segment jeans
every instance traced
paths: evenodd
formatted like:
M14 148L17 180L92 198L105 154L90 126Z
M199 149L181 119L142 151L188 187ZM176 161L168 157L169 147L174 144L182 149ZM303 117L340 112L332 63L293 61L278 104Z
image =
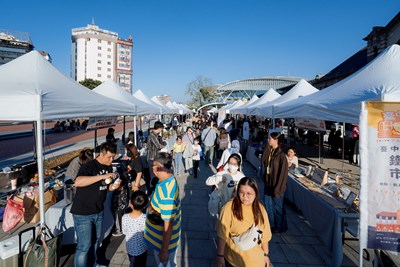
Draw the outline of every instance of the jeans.
M89 215L77 215L73 214L74 226L77 238L77 245L75 254L74 265L75 267L79 267L96 266L96 251L100 237L102 227L103 215L103 211L99 212L100 213Z
M206 164L211 164L213 163L214 153L214 146L205 146L204 151L204 157L206 161ZM207 157L208 152L209 150L209 156Z
M173 251L175 252L169 253L169 262L171 267L176 267L177 265L177 256L176 258L177 254L177 250ZM156 266L159 266L160 264L159 256L159 252L155 250L152 251L154 251L154 255L156 262Z
M181 170L182 162L183 156L182 158L183 153L181 152L177 152L179 153L174 153L174 162L176 174L180 174Z
M284 196L282 195L281 197L277 198L268 195L264 195L264 199L265 205L267 212L270 225L271 228L276 228L280 231L286 231L287 229L287 221L285 217L286 213L285 212L284 203L283 205Z

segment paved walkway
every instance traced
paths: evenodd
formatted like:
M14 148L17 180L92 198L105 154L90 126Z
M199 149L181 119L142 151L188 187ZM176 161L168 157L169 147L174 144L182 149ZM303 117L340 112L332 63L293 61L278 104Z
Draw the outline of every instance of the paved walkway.
M180 186L180 193L182 201L182 240L178 255L178 266L187 267L203 267L214 266L214 262L216 253L214 240L216 236L214 229L215 221L208 213L207 205L210 188L205 185L205 179L213 173L212 169L202 161L200 165L201 172L198 179L189 178L184 174L177 178ZM310 224L295 207L287 206L287 211L289 230L283 234L274 234L270 244L271 259L273 266L330 266L332 259L331 254L320 240ZM358 190L359 171L358 167L336 158L324 158L323 163L319 163L317 147L297 146L300 163L317 165L333 174L343 169L351 173L351 177L344 182ZM109 266L130 266L125 250L125 243L122 237L111 237L111 239L103 252L105 264ZM342 266L358 266L358 241L345 240L344 249L344 258ZM73 266L74 248L63 248L63 256L60 266ZM246 161L244 167L244 173L248 176L257 177L257 171ZM156 267L153 255L149 252L148 266ZM54 149L66 152L73 147L63 147L64 143ZM364 266L372 266L372 262L364 260ZM261 189L262 181L257 178ZM80 139L75 145L82 144Z
M180 187L180 193L182 200L182 240L180 249L178 251L178 266L185 267L203 267L214 266L216 250L214 239L216 238L216 234L214 230L215 221L210 216L207 209L208 195L211 189L205 185L205 179L213 173L210 167L202 161L200 165L201 173L199 179L193 179L184 175L177 177ZM295 207L288 206L287 210L289 230L283 234L274 234L270 244L271 261L275 267L284 266L330 266L332 259L331 254L319 239L312 227L302 215ZM346 241L344 246L345 254L342 266L358 266L358 242L354 241ZM112 257L109 266L129 266L129 261L126 254L125 247L125 241L122 240L121 244ZM257 172L248 162L244 162L244 173L248 176L257 177ZM148 266L156 267L152 252L148 258ZM334 167L334 161L338 164L337 160L325 160L325 167L329 166ZM364 266L373 266L370 262L365 261ZM262 189L262 181L257 178L260 185ZM319 160L314 158L309 160Z

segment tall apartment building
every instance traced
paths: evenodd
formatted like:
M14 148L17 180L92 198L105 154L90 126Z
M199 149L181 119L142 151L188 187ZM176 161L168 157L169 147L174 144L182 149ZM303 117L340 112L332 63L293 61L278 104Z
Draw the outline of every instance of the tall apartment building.
M128 40L118 39L118 33L104 30L93 24L90 24L85 27L72 29L71 69L71 77L78 82L89 78L103 82L109 79L116 81L122 88L132 93L132 49L133 44L131 36Z
M28 33L14 31L6 30L0 30L0 66L8 62L33 50L34 48Z

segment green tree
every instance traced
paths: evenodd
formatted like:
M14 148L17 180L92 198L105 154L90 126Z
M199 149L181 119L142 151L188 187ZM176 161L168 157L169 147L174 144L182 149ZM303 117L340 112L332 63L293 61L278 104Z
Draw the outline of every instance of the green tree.
M207 103L214 101L218 98L217 92L213 86L212 85L211 79L201 76L197 76L196 78L187 85L187 89L186 91L191 97L191 99L188 105L191 108L196 108L196 109L202 106Z
M86 79L79 82L82 85L90 89L91 90L98 86L102 83L101 81L92 79L90 78L86 78Z

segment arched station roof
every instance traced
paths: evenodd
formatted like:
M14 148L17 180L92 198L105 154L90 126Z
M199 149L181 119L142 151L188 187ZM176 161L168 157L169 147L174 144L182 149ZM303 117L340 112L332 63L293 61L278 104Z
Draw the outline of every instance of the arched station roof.
M221 85L216 88L217 91L220 96L220 100L224 102L228 99L240 99L245 98L250 99L255 95L260 95L264 94L267 90L272 89L276 90L287 86L296 84L302 78L292 77L277 76L273 77L252 78L241 80L234 81Z

